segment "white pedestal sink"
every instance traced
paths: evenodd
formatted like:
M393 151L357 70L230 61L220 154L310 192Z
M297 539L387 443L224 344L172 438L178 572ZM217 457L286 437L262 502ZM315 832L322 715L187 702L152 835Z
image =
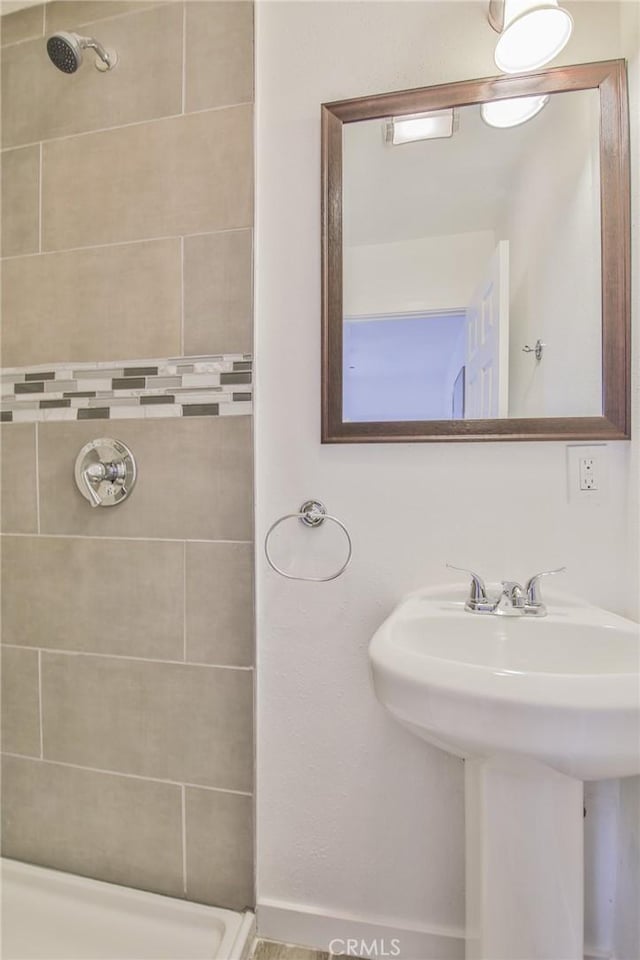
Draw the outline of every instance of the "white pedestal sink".
M369 649L376 695L394 717L418 736L465 759L467 960L583 960L583 781L630 776L640 773L639 624L579 601L558 597L549 603L547 618L471 614L463 609L467 588L462 585L419 592L401 603L373 636Z

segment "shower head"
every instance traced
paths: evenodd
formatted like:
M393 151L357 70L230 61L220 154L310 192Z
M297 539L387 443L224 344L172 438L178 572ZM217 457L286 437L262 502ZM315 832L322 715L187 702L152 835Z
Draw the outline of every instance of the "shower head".
M96 69L102 72L108 71L114 67L117 61L116 51L106 49L95 39L68 32L61 31L52 35L47 41L47 52L53 64L61 71L68 74L75 73L81 64L83 57L82 49L93 49L97 55L95 63Z

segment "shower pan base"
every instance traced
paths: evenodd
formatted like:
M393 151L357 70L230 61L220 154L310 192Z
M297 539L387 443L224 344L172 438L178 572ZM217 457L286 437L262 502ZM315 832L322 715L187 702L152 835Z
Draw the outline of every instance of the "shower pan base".
M254 931L254 915L250 912L238 913L102 882L5 859L2 864L2 960L243 960L248 954Z

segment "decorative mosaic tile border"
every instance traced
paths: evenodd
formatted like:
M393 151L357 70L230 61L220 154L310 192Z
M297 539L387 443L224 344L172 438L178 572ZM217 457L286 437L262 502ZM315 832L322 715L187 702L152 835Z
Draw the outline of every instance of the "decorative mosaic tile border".
M252 359L250 355L227 354L223 355L147 360L71 364L67 363L25 368L5 368L0 373L2 388L0 418L2 422L25 422L67 420L249 415L252 411Z

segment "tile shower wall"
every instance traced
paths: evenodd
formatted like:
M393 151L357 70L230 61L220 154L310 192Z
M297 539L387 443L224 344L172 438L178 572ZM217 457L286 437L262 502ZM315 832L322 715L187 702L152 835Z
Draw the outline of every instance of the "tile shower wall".
M253 7L249 2L78 2L28 8L2 18L2 307L6 405L2 429L2 650L3 850L7 856L189 899L240 909L253 903L253 511L250 394L252 336L253 98ZM74 458L86 442L106 433L128 443L138 460L139 478L132 497L115 510L91 510L72 482ZM90 55L75 76L61 75L47 59L44 37L59 28L93 34L120 54L116 70L103 75L94 69ZM113 369L132 379L136 367L147 370L145 383L103 383L98 373ZM104 396L80 397L86 377L101 383ZM171 367L197 355L201 367L191 371ZM26 385L42 382L42 397L34 398ZM70 401L64 408L40 407L42 401ZM94 420L92 411L108 408L110 420Z
M159 416L245 415L251 412L252 361L248 354L201 357L124 361L54 366L48 368L6 368L2 374L2 395L0 405L0 421L5 422L32 422L48 420L117 419Z

